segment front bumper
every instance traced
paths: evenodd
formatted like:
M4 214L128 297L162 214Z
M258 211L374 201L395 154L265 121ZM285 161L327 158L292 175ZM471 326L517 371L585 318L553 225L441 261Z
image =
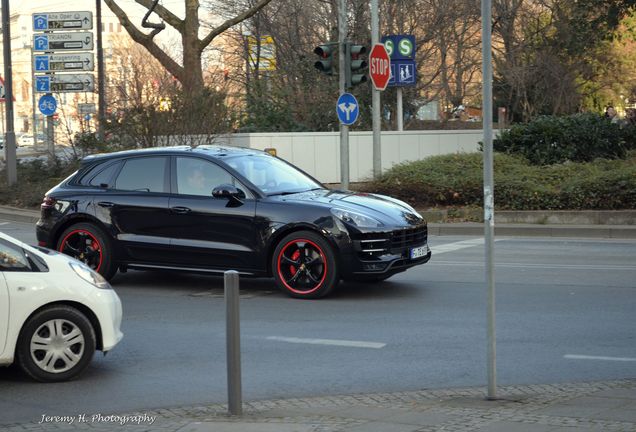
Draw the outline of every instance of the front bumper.
M417 265L423 264L429 261L431 257L431 252L427 242L427 227L425 223L415 227L407 227L384 231L350 232L349 234L351 245L346 261L350 264L343 266L345 276L352 276L365 275L378 276L395 274Z

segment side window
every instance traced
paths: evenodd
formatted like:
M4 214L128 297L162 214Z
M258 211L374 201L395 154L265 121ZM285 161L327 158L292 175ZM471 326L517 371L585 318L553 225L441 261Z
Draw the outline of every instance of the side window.
M122 163L113 163L108 166L100 171L89 180L88 184L92 186L98 186L105 185L112 186L111 180L121 164Z
M164 192L165 177L166 171L166 157L139 157L126 160L115 182L115 188L121 190L137 191L156 192Z
M178 157L176 161L177 181L178 194L183 194L205 196L211 196L213 189L222 184L235 184L235 182L230 174L222 168L215 164L202 159L187 157Z
M0 240L0 271L19 271L23 272L32 270L31 266L23 250L16 246L2 240Z

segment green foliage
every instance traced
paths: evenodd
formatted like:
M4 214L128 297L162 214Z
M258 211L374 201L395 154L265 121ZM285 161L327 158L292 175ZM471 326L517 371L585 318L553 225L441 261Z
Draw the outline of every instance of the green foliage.
M533 166L522 157L496 153L494 158L495 200L496 207L503 210L618 209L636 208L636 152L629 152L626 160L598 160L586 163L566 163L548 166ZM397 165L383 175L380 179L365 186L364 191L392 195L418 206L483 206L483 155L479 153L437 156L418 161Z
M541 116L527 123L514 125L508 130L501 133L493 143L494 150L500 152L520 155L528 159L533 165L547 165L569 161L578 162L590 161L599 158L613 159L625 157L627 149L634 148L635 127L627 127L623 128L594 113L583 113L564 117L550 116Z

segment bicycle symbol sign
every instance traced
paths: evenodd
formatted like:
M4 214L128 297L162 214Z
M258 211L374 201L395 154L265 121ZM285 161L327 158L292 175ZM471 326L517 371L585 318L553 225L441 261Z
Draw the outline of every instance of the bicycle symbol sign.
M43 95L39 100L38 104L40 112L44 115L47 116L53 115L55 113L57 106L57 101L53 96L49 95Z

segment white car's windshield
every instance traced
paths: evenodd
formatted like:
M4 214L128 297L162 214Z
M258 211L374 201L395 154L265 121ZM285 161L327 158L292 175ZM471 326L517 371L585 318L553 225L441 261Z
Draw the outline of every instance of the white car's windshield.
M225 162L246 178L263 192L267 195L278 195L282 194L302 192L315 189L323 189L322 185L287 163L275 157L266 154L260 155L256 154L254 155L233 157L226 160Z

